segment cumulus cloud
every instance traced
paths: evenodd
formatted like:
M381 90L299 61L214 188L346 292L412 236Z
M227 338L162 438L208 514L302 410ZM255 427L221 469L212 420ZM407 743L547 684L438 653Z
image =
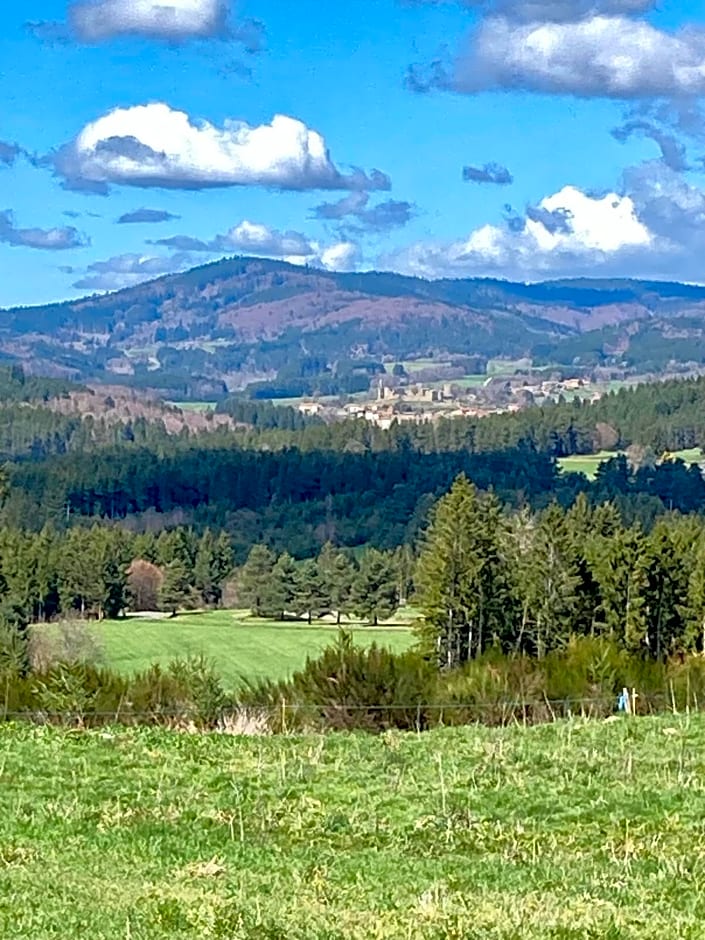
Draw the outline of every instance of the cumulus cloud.
M487 183L499 185L510 185L513 181L513 176L507 168L497 163L486 163L481 167L469 166L463 167L463 180L471 182L482 183Z
M254 185L286 190L331 189L358 191L390 189L390 178L376 169L367 173L356 167L345 173L332 161L324 138L301 121L277 114L271 123L253 127L242 121L227 119L221 128L206 121L193 121L186 113L174 110L163 102L114 110L86 126L74 140L46 158L67 188L106 193L111 184L187 189L247 185Z
M25 247L48 250L62 250L86 246L88 242L73 226L57 227L48 229L34 228L20 228L16 226L13 214L10 210L0 211L0 242L16 247Z
M78 290L111 291L132 286L169 274L182 272L199 263L198 252L218 253L238 251L249 255L275 258L299 265L308 264L328 270L349 271L355 270L361 262L361 250L355 242L342 242L324 247L315 242L310 242L302 234L289 232L281 233L258 224L243 222L226 235L217 237L210 242L204 242L185 236L161 240L152 244L176 248L171 255L127 253L96 261L90 264L73 286Z
M296 264L308 264L336 270L353 270L361 263L362 255L359 245L353 239L343 240L331 245L323 245L299 232L290 230L280 231L259 223L244 220L224 234L220 234L209 240L202 240L184 234L156 240L152 244L183 252L219 254L240 254L284 260Z
M485 225L475 230L465 239L447 244L416 244L388 261L404 272L430 277L451 276L494 275L523 280L535 280L558 275L594 275L599 268L615 273L639 258L650 257L656 246L656 236L639 216L633 198L612 192L602 196L591 196L572 186L566 186L528 211L521 225Z
M17 144L13 144L0 140L0 166L12 166L21 153L21 149Z
M141 208L121 215L117 220L118 224L153 223L160 223L172 220L178 219L179 216L164 210L157 210L146 208Z
M82 277L72 285L77 289L103 291L110 291L132 286L160 276L185 270L194 262L186 253L176 253L170 256L157 256L144 254L128 253L91 263Z
M650 161L639 166L630 168L624 172L624 187L630 194L640 218L661 239L662 243L670 246L672 253L678 257L679 275L703 281L701 260L705 245L705 192L700 188L689 183L680 173L676 172L660 161Z
M263 46L264 31L261 23L253 20L232 21L229 0L74 0L69 6L67 24L43 21L28 23L27 27L41 40L51 42L65 42L73 40L84 43L94 44L122 37L132 37L173 44L178 44L193 40L225 39L242 43L248 52L258 52Z
M211 241L203 241L187 236L175 236L158 240L153 243L183 251L193 251L215 253L232 252L280 258L295 256L306 258L313 257L316 253L316 246L302 234L294 231L281 232L263 225L245 220L224 234L217 235Z
M452 62L435 61L426 68L410 67L406 83L417 92L437 88L471 94L487 90L515 90L586 97L598 96L625 99L672 96L697 96L705 93L705 29L690 26L675 32L661 30L644 21L621 16L598 15L575 22L540 22L518 23L505 17L494 16L482 21L471 37L467 48Z
M370 196L365 192L353 192L337 201L321 203L313 210L314 218L325 221L342 221L346 219L355 220L342 229L355 233L382 233L406 225L415 215L415 206L408 201L388 200L369 207Z
M353 242L341 242L323 250L320 256L320 260L321 266L327 270L342 271L355 271L361 262L361 251L359 245Z

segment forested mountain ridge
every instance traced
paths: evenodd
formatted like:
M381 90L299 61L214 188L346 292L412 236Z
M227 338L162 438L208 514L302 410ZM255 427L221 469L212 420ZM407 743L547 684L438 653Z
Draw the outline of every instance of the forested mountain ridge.
M359 356L406 358L446 353L517 357L529 355L538 361L591 364L614 359L657 366L665 354L676 361L705 361L705 287L663 282L581 279L521 285L493 279L428 280L389 273L336 273L264 259L232 258L115 292L63 303L5 310L0 314L0 357L24 363L35 372L178 391L172 397L221 397L225 389L274 372L305 354L333 362Z

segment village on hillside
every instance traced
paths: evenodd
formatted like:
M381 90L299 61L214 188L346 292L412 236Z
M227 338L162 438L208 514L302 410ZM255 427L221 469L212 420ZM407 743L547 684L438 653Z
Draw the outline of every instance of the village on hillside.
M608 391L624 383L624 378L610 370L595 370L589 374L567 376L559 371L531 368L531 361L516 363L513 371L509 369L494 374L465 376L445 376L433 369L406 372L398 369L375 378L368 393L343 403L338 399L313 397L296 402L299 413L332 421L353 417L363 418L381 429L387 429L394 423L424 423L442 418L471 417L518 411L526 407L578 397L589 402L597 400Z

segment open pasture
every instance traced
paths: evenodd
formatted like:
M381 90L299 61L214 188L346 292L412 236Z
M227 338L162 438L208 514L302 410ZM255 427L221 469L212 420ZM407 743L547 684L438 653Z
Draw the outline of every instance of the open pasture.
M21 725L0 727L3 811L0 815L0 936L65 940L381 940L633 940L700 939L705 921L703 822L705 815L705 717L664 717L598 722L577 721L532 727L444 729L424 734L336 735L321 737L238 738L154 729L81 731Z
M203 654L213 661L226 686L231 689L242 678L284 678L303 665L307 655L315 655L336 640L338 630L335 625L327 622L317 622L310 626L304 623L260 620L249 617L245 611L222 610L204 613L184 613L173 619L166 618L152 619L137 617L95 624L91 629L97 640L105 664L123 673L132 673L146 669L153 663L165 664L177 657ZM373 628L354 623L345 626L352 631L356 643L383 645L400 652L412 645L413 637L405 623L393 622L389 625Z

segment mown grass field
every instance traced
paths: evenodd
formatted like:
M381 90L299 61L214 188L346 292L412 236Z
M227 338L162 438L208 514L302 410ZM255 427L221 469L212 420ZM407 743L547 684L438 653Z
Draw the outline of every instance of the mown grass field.
M92 626L105 664L123 673L133 673L147 668L154 662L165 664L176 657L204 654L213 661L226 686L232 689L243 676L249 679L264 677L277 679L286 677L304 664L307 655L314 655L337 639L337 627L327 623L317 623L312 626L289 622L282 623L251 618L244 611L214 611L205 613L181 614L175 619L150 620L139 618L105 622ZM356 643L384 645L396 651L407 649L414 641L409 629L397 624L375 628L352 624L351 629Z
M0 771L3 811L0 815L0 937L28 940L358 940L629 940L633 938L701 940L705 921L705 718L666 717L593 723L579 721L532 727L446 729L419 735L236 738L150 729L81 732L21 725L0 727Z

